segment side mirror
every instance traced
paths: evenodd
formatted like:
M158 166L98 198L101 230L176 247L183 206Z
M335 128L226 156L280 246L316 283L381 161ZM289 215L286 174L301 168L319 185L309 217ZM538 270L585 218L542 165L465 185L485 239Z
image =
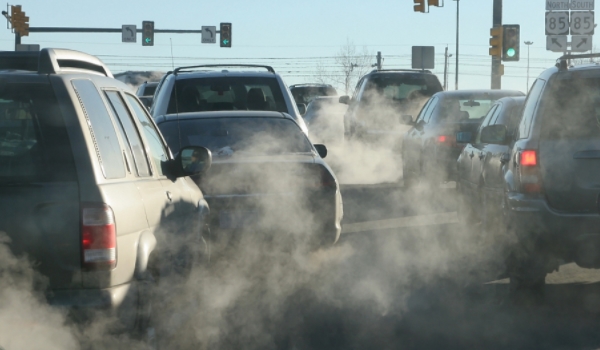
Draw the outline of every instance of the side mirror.
M312 145L314 146L317 151L317 152L321 158L325 158L326 157L328 153L327 148L324 144L316 144Z
M175 162L181 176L192 176L206 173L212 164L212 155L210 150L204 147L196 146L189 146L182 148L176 157Z
M458 132L456 135L456 139L457 143L470 143L472 140L472 133L470 132L466 132L462 131L464 132Z
M507 130L506 126L501 124L495 125L489 125L485 127L481 130L481 142L491 144L498 144L502 145L507 144Z
M296 104L299 111L301 115L304 115L306 112L307 106L303 103L298 103Z
M402 115L400 118L400 123L407 125L412 125L414 124L412 115Z
M338 103L346 104L347 106L350 102L350 97L346 95L342 96L340 96L338 101L340 102Z

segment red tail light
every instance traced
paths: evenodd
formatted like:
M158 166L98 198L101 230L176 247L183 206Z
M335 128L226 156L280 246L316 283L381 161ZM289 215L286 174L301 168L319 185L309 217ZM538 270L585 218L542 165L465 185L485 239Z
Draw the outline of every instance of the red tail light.
M443 135L439 135L441 136L438 136L437 141L440 143L445 143L447 140L447 136Z
M81 238L83 261L84 267L91 269L101 269L107 270L116 267L116 231L113 210L108 206L104 205L102 206L90 206L82 208L82 219Z
M308 172L307 185L307 187L316 189L331 188L336 189L336 183L335 179L332 174L328 170L328 169L320 165L316 165L312 170Z
M526 193L540 193L542 190L542 185L541 176L539 168L538 158L536 150L525 150L520 153L519 160L520 167L519 168L520 184L521 182L522 191Z

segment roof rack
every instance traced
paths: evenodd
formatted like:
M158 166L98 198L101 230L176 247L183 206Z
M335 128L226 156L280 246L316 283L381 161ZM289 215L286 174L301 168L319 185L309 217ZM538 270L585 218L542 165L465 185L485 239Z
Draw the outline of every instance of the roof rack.
M10 51L0 52L0 69L7 70L18 70L33 71L42 74L55 74L63 72L74 72L89 71L109 77L113 77L112 73L101 60L94 56L82 52L65 49L59 49L45 48L38 52L32 52Z
M568 69L568 61L571 59L597 58L600 57L600 53L594 53L590 54L566 54L557 59L556 66L559 70L563 71Z
M431 71L430 70L412 69L385 69L377 70L379 69L375 69L370 72L370 73L379 72L391 72L396 71L409 72L413 72L418 73L420 72L431 73Z
M207 68L222 67L247 67L260 68L264 68L271 73L275 73L274 69L270 66L264 65L242 64L211 64L209 65L204 65L188 66L176 68L173 72L173 74L177 75L180 71L188 69L197 68L204 68L209 67Z

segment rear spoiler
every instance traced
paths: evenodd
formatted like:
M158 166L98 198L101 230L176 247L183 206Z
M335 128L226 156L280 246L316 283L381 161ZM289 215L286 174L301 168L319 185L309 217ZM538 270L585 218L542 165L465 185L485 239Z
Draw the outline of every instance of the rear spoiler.
M0 52L0 70L20 70L36 72L40 74L56 74L66 72L80 72L93 73L113 78L112 73L104 63L96 57L82 52L65 49L59 49L45 48L38 52L18 51L10 51Z

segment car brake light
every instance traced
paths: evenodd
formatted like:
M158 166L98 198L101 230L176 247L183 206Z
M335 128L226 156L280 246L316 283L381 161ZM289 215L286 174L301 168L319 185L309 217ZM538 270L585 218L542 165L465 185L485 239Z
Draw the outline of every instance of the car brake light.
M309 172L308 185L309 188L336 188L336 183L335 179L332 174L328 170L328 169L322 166L318 165L317 167L316 165L317 171Z
M534 150L525 150L521 152L519 159L519 165L520 163L519 171L520 181L523 192L528 193L540 193L542 190L541 176L537 156L537 152Z
M446 142L447 138L447 136L443 135L439 135L441 136L438 136L437 140L439 143L443 143Z
M83 266L90 269L99 270L107 270L116 267L116 232L114 216L112 209L106 205L100 206L91 206L82 208L82 218L81 239L83 258Z
M537 160L536 151L532 150L526 150L521 153L520 162L521 166L537 166Z

